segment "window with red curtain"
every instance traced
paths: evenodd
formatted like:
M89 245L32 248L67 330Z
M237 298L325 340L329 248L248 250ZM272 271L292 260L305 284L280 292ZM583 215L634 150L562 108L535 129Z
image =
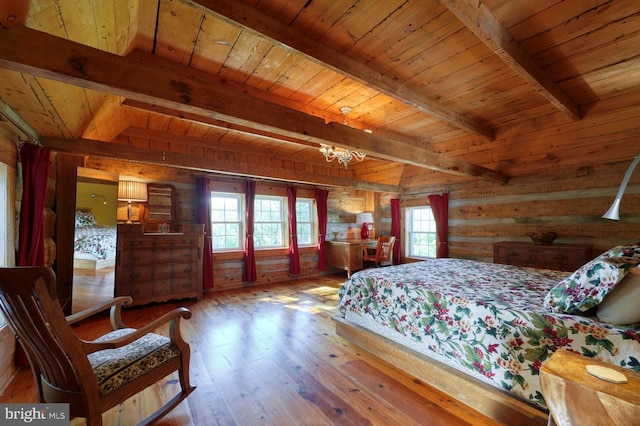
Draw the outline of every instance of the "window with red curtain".
M329 191L327 190L315 189L315 196L318 220L318 240L317 244L318 252L318 270L322 271L326 270L326 245L325 241L326 237L327 219L327 202Z
M390 199L391 211L391 235L395 237L395 241L393 249L393 264L400 264L401 258L401 222L400 205L400 201L398 198Z
M257 280L257 274L254 243L254 207L256 183L254 180L245 182L246 230L246 234L244 250L245 258L245 282L253 282Z
M431 207L436 224L436 230L438 238L438 246L436 256L438 258L448 257L448 215L449 193L444 193L442 194L432 194L428 196Z
M198 177L196 180L196 205L198 222L204 225L204 229L203 266L203 289L214 288L213 262L211 232L211 192L209 186L209 179L204 177Z
M300 269L299 252L298 248L297 231L296 203L297 189L295 186L287 187L288 203L289 238L290 274L300 274Z

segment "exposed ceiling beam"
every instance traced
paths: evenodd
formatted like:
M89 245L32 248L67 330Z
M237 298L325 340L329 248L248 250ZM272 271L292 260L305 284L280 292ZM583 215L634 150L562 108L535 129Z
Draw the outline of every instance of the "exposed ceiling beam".
M575 120L580 120L582 116L579 107L551 78L548 74L544 72L536 62L513 38L486 6L479 0L440 0L446 7L487 46L529 84L559 110L569 115Z
M401 193L402 189L398 186L385 184L378 184L346 178L319 174L296 170L287 170L281 167L270 167L267 161L260 161L265 158L257 155L258 160L245 163L231 162L224 158L212 158L174 152L170 152L129 145L80 139L73 141L43 137L41 141L42 145L56 151L73 154L124 160L149 164L159 164L165 166L223 174L259 178L267 177L273 180L336 187L349 187L358 189L378 192Z
M457 175L479 178L505 184L507 179L499 172L388 138L370 134L336 123L325 124L324 120L256 98L212 82L209 74L172 61L163 61L164 66L158 66L158 60L151 67L143 61L119 56L51 35L23 27L0 29L0 66L13 71L21 72L120 96L196 115L200 115L247 127L261 132L319 144L328 144L361 151L385 159Z
M420 92L389 77L299 32L287 25L262 13L256 9L241 1L217 0L191 0L192 3L199 5L207 11L212 12L235 25L239 25L272 41L288 50L294 50L311 61L345 76L400 101L455 127L466 130L490 140L494 140L494 134L493 130L450 109L435 101L420 94Z

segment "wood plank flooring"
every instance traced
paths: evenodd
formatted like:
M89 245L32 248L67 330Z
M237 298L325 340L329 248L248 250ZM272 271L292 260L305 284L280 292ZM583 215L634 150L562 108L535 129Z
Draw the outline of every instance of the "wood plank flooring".
M124 313L124 320L129 326L139 326L176 306L187 306L193 313L193 317L182 324L183 337L191 344L191 379L198 389L158 424L165 425L489 425L496 423L448 396L401 372L347 342L335 334L335 326L331 317L337 313L337 291L344 278L344 274L230 291L207 293L201 301L184 301L131 308ZM133 425L171 397L177 388L175 375L103 415L106 425ZM30 371L21 371L1 397L0 402L34 402L36 398ZM93 338L109 329L106 316L99 321L88 321L78 326L77 331L82 338ZM81 303L91 304L91 291L88 287L83 291L88 299ZM97 277L94 284L100 289L100 280L106 277ZM105 291L96 290L97 298Z

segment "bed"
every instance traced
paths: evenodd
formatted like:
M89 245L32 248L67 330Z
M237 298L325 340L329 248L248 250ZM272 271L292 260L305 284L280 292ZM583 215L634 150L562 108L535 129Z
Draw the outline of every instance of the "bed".
M90 209L78 209L75 214L74 255L74 268L89 269L95 270L115 265L116 245L116 225L99 225Z
M640 275L636 274L640 253L640 245L616 246L572 273L511 266L459 259L438 259L356 272L339 290L339 307L341 315L336 318L337 333L375 355L486 414L506 423L541 424L546 422L546 405L539 386L539 368L558 348L566 349L640 372L640 330L637 305L640 301ZM626 293L620 295L618 290L627 288Z

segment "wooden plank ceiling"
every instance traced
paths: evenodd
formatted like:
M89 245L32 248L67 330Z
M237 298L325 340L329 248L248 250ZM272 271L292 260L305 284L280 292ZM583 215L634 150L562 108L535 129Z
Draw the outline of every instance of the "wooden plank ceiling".
M506 183L507 177L552 167L559 161L534 133L542 129L570 128L572 135L558 141L559 152L574 153L583 149L598 155L597 139L574 137L584 128L593 129L590 114L625 95L627 110L640 102L640 3L635 1L383 0L97 0L83 3L75 0L19 0L0 4L0 100L40 134L43 144L62 151L172 165L185 168L326 185L350 186L394 193L419 184L477 179ZM320 143L367 153L365 161L344 166L325 162L318 150ZM629 158L625 151L617 158L609 154L602 157L610 161ZM622 144L637 133L619 136ZM339 111L346 105L353 110L346 115ZM638 119L622 114L620 120ZM522 149L522 141L533 141Z

